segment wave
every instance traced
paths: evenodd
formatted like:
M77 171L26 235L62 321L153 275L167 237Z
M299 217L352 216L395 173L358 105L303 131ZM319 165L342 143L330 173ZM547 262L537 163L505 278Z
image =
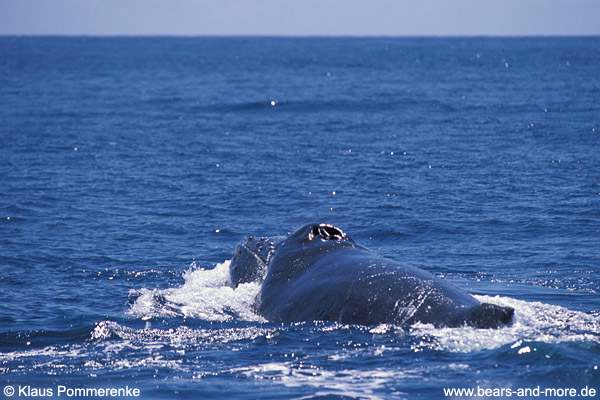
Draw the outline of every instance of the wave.
M510 344L512 348L522 353L532 351L526 342L560 343L565 342L591 342L600 343L600 315L590 314L572 310L559 306L538 302L529 302L508 297L475 295L478 301L513 307L515 311L515 323L510 327L499 329L478 329L470 327L448 328L435 328L431 325L419 324L410 327L410 334L416 337L422 336L424 340L415 345L415 349L429 348L454 352L467 352L494 349Z
M507 297L474 295L478 300L515 308L515 321L512 326L500 329L477 329L472 327L444 328L436 328L427 324L417 324L405 329L391 325L383 324L376 327L366 327L354 326L353 329L366 330L374 334L388 334L392 332L401 332L411 338L416 339L412 345L415 350L431 349L455 352L468 352L498 348L509 344L517 346L525 342L557 343L562 342L589 342L600 343L600 315L575 311L559 306L538 302L530 302ZM235 289L229 286L230 279L229 270L230 261L224 261L212 269L199 269L194 265L184 275L185 283L180 287L164 289L144 289L132 291L131 295L137 298L127 314L131 317L146 320L162 317L186 317L219 322L237 320L263 323L267 321L256 313L254 303L260 289L259 283L249 283L240 285ZM119 337L130 336L135 330L128 334L122 329L116 329L112 325L111 332ZM347 325L335 324L322 329L349 329ZM139 333L146 337L154 337L160 334L156 331ZM186 336L198 334L185 331L178 331L173 334ZM100 338L105 334L96 332L93 337ZM108 327L101 325L96 329L105 329ZM527 351L527 345L523 345L523 351ZM209 336L213 333L207 333L202 336Z
M235 289L229 286L230 279L229 270L230 259L218 264L212 269L197 268L194 262L191 269L182 275L185 281L181 287L164 289L148 289L134 290L130 292L130 297L135 299L132 308L127 312L128 316L145 320L163 317L186 317L218 322L229 321L235 319L246 321L266 321L257 314L254 307L256 297L260 289L260 284L255 282L242 284Z

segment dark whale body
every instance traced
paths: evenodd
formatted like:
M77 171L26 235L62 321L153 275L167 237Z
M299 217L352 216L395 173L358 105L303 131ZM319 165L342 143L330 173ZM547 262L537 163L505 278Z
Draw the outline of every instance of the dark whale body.
M384 258L358 244L338 228L325 224L309 224L286 238L251 238L238 246L230 265L232 286L236 287L242 282L263 281L256 306L259 314L271 321L288 322L323 320L350 324L373 325L387 323L405 326L419 322L432 324L437 327L454 327L467 325L479 328L498 328L512 323L514 309L486 303L481 303L472 296L428 272L401 264L390 259Z

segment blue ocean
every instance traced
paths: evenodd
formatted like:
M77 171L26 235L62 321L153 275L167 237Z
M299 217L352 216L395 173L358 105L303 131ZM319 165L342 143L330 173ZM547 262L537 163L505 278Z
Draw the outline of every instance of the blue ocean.
M56 393L59 388L137 388L142 399L394 399L503 398L500 393L467 397L445 392L449 388L498 389L595 388L600 397L600 38L189 38L1 37L0 42L0 381L3 398L98 398ZM429 324L361 326L318 321L288 324L269 322L256 313L257 282L230 288L228 267L237 243L250 236L284 235L314 221L336 225L361 244L390 259L431 272L483 301L515 308L515 324L501 329L435 328Z

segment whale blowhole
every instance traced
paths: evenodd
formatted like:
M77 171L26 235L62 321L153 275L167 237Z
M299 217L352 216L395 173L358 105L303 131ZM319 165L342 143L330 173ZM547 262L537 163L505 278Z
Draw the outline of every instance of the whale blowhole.
M332 225L326 224L320 224L318 225L314 225L311 230L309 234L309 239L311 240L315 237L320 237L324 240L341 240L346 238L346 234L340 229Z

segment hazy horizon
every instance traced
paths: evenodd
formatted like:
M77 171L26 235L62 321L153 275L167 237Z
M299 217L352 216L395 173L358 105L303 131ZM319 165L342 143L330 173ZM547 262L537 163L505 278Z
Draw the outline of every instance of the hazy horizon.
M204 1L176 0L165 2L154 0L90 0L86 1L66 0L1 0L0 5L0 36L196 36L227 37L233 36L320 37L491 37L556 36L600 36L600 25L596 21L600 11L600 2L589 0L531 0L527 1L509 0L407 0L403 1L377 0L367 3L355 0L341 2L334 0L309 0L301 2L285 2L274 0L208 0Z
M347 34L313 35L307 34L303 35L281 34L178 34L34 34L20 34L0 33L0 37L8 38L11 37L51 37L74 38L82 37L99 38L287 38L291 39L314 38L363 38L367 39L372 38L414 39L425 38L505 38L507 39L514 38L593 38L600 37L600 34L561 34L551 35L539 34L521 35L517 34L513 35L479 35L475 34L455 35L354 35Z

